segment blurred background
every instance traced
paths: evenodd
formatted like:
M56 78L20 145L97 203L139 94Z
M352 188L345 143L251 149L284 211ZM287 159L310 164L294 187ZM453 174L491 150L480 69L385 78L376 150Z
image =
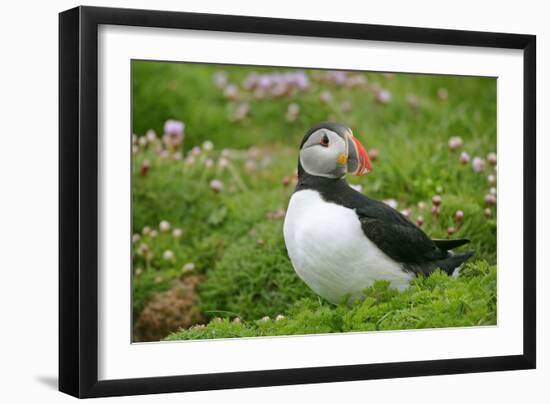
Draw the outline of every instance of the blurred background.
M492 78L398 74L134 61L132 65L133 185L133 341L208 338L496 324L496 79ZM295 275L286 253L281 230L286 207L295 184L299 142L307 130L320 121L336 121L351 127L370 154L375 169L368 176L348 178L357 189L398 209L434 238L467 237L477 256L458 280L434 275L400 295L381 284L366 292L366 301L354 306L333 306L319 298Z

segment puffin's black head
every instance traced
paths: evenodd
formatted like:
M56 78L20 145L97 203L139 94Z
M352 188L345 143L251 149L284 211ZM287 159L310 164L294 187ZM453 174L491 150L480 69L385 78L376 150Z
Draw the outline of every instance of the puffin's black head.
M353 136L351 129L338 123L325 122L317 125L310 129L303 138L300 148L300 164L303 170L311 175L332 178L339 178L348 173L355 175L362 175L372 170L372 165L368 155L361 143Z

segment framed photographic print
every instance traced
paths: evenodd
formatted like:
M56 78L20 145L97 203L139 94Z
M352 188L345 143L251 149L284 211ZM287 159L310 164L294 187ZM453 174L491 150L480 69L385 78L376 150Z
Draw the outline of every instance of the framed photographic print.
M94 397L535 368L535 36L527 35L156 11L80 7L60 13L60 390L78 397Z

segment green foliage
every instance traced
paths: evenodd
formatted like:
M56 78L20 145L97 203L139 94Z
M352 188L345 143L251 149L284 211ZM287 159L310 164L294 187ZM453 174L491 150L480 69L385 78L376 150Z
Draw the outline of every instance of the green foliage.
M453 278L440 271L414 281L411 287L400 293L390 288L388 282L379 281L364 291L365 299L350 305L342 304L337 306L309 297L301 300L290 307L287 317L235 322L228 318L211 321L208 325L183 329L168 336L166 340L178 340L307 334L316 333L333 333L355 331L396 330L491 325L496 324L496 266L492 266L484 261L478 261L465 267L460 277Z
M295 300L305 296L314 297L313 293L296 275L287 257L285 246L282 237L282 221L269 221L256 226L229 246L214 270L207 273L207 278L201 285L199 290L202 312L212 317L237 316L244 319L256 319L267 315L274 316L287 311Z

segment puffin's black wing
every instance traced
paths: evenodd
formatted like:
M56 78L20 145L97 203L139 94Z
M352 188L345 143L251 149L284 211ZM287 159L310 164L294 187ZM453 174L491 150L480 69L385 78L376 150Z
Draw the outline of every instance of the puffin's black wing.
M393 259L399 262L407 264L420 264L428 262L440 260L448 257L447 249L442 249L433 241L419 228L411 222L399 212L383 203L365 197L364 204L355 208L356 213L360 220L363 232L373 242L386 254Z
M432 241L434 242L436 246L442 249L446 250L450 250L456 248L457 248L470 242L470 240L466 239L455 239L451 240L443 239L433 239Z
M428 274L438 268L442 269L450 275L454 273L455 269L467 260L474 254L473 250L455 254L451 254L448 250L458 247L470 241L465 239L447 240L432 240L419 228L397 211L381 202L370 199L364 195L363 205L354 209L360 220L364 234L386 254L393 259L403 264L404 269L416 273Z

